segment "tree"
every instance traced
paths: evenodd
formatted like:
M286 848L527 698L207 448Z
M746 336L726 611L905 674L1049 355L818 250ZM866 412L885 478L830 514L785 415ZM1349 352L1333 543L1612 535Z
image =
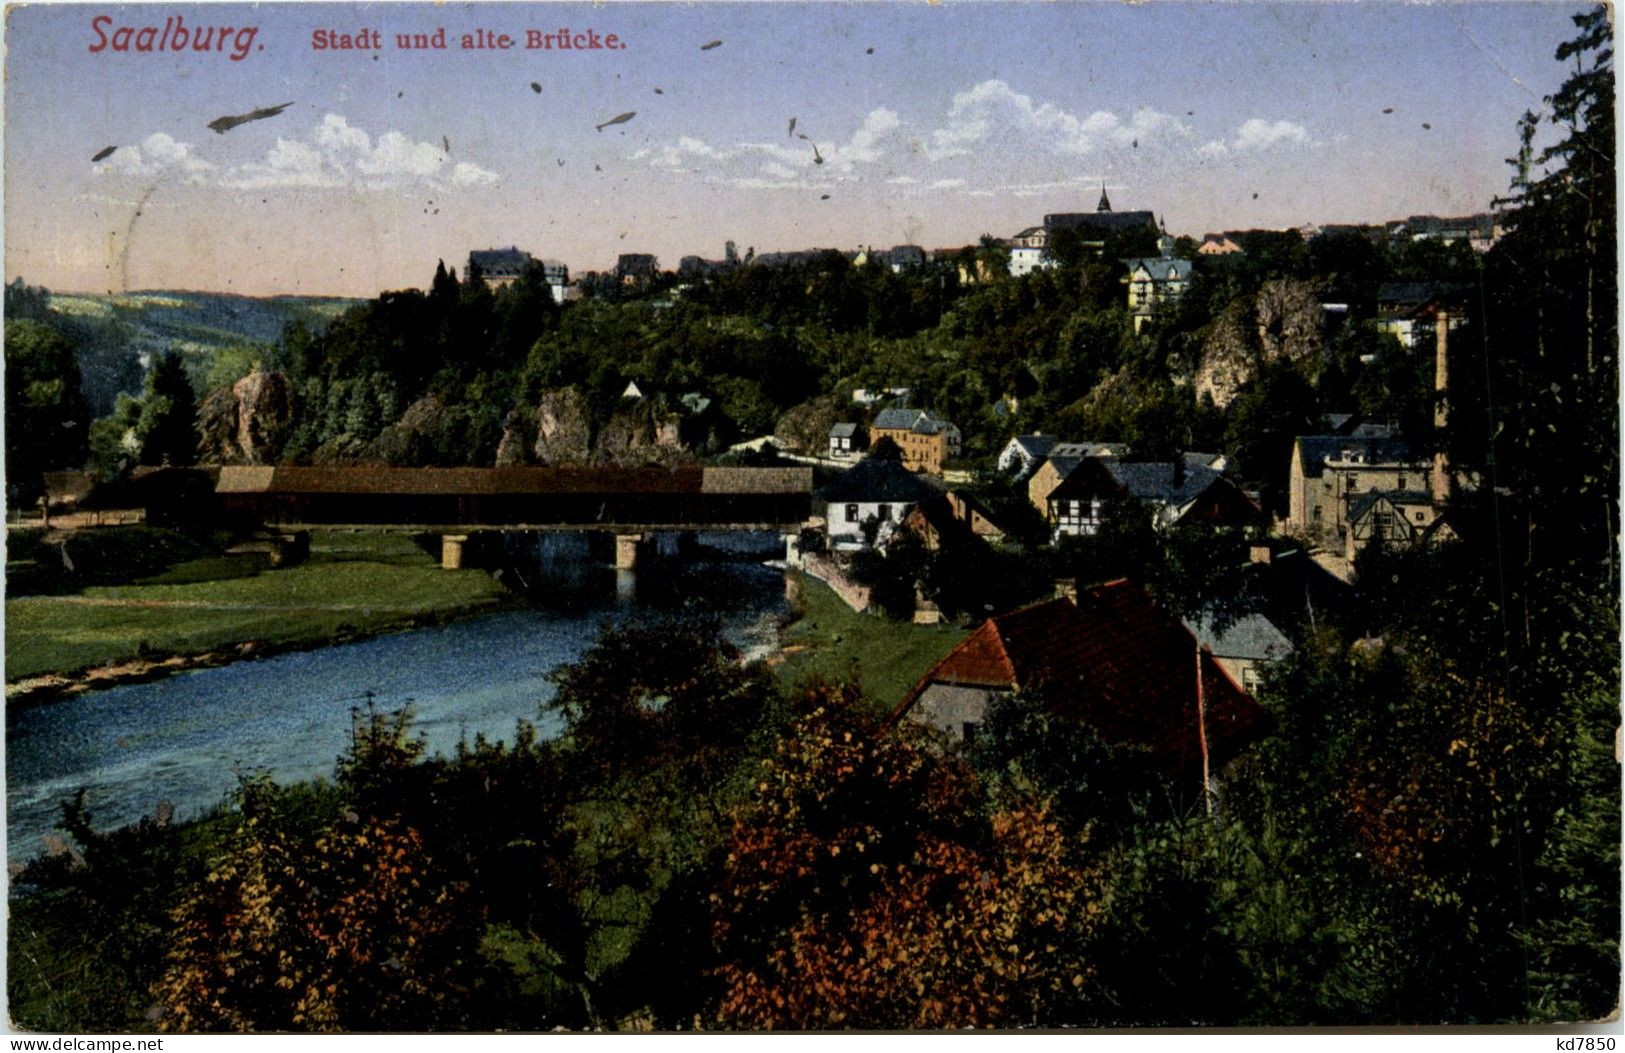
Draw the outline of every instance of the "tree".
M37 321L8 320L5 327L6 419L6 476L13 503L43 492L42 472L80 466L85 460L90 420L80 389L80 375L73 346L59 331Z
M1557 58L1574 63L1574 72L1548 101L1549 118L1527 114L1519 129L1523 147L1514 163L1517 173L1502 221L1508 232L1484 261L1489 361L1475 360L1468 344L1451 393L1455 459L1485 473L1485 482L1508 492L1499 512L1521 523L1520 562L1532 569L1565 564L1599 567L1617 581L1618 484L1617 287L1612 46L1606 8L1574 17L1580 33L1558 49ZM1531 145L1543 119L1561 138L1535 156Z
M987 817L977 807L978 783L962 763L916 744L898 730L886 734L859 716L854 692L815 686L799 703L801 713L762 768L754 797L736 822L712 901L721 988L716 1024L750 1029L915 1028L1058 1025L1082 1018L1093 974L1086 947L1100 910L1098 874L1062 831L1043 801L1011 800Z
M196 397L181 357L173 352L158 358L149 373L136 430L140 446L140 463L151 465L190 465L196 463L198 451L197 410Z
M175 911L176 926L164 976L155 987L160 1007L159 1026L170 1031L363 1031L456 1027L461 1017L473 947L481 926L460 911L464 889L439 883L419 832L401 821L351 812L309 841L287 831L277 788L268 781L249 780L237 795L242 821L233 845Z
M770 711L771 684L759 671L742 666L733 647L720 640L714 623L685 619L656 627L606 626L595 644L581 658L551 674L556 691L542 707L566 720L568 752L582 776L604 786L629 773L646 772L657 766L672 765L692 788L712 788Z

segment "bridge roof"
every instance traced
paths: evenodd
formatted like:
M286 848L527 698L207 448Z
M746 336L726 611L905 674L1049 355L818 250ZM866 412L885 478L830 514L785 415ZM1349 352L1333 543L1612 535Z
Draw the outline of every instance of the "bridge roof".
M700 493L779 494L811 492L811 468L726 469L691 467L679 469L594 467L554 468L522 467L484 468L304 467L236 466L221 468L216 492L224 494L351 494L423 496L564 493Z

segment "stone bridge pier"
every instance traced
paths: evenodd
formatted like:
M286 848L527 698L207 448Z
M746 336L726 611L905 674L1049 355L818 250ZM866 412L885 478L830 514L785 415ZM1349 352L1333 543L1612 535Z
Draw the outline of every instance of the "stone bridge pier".
M644 542L644 535L640 533L633 534L615 534L615 570L620 571L631 571L636 569L640 551Z

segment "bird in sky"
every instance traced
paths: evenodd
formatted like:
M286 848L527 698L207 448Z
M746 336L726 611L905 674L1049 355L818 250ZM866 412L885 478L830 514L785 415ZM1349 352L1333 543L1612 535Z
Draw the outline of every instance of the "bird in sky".
M218 134L222 134L242 124L265 119L279 115L294 103L290 102L274 106L256 109L246 114L223 116L212 121L206 126Z

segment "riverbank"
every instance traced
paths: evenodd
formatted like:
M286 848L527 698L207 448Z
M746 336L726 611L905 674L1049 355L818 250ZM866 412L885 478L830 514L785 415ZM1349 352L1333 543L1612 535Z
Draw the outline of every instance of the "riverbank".
M794 584L793 607L800 615L780 628L780 652L770 661L782 687L789 691L811 678L820 677L831 682L843 682L857 675L867 700L877 711L889 712L932 666L964 639L969 630L953 625L917 625L852 610L826 583L807 575L787 570Z
M387 535L317 533L307 563L272 570L261 554L209 555L176 563L161 572L123 584L90 586L70 594L17 596L6 600L6 693L8 704L31 703L82 691L154 679L178 672L434 624L516 604L514 597L482 570L447 571L408 538Z

